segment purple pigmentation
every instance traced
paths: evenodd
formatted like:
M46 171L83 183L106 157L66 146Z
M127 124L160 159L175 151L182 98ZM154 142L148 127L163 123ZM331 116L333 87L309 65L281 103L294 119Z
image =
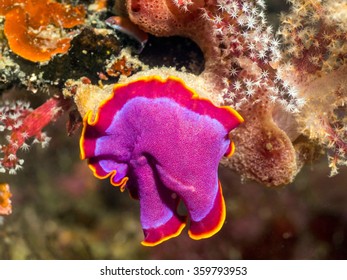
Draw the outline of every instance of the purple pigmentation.
M84 127L81 138L81 157L89 159L89 165L97 178L105 178L111 176L111 183L129 191L132 197L140 200L140 218L145 238L142 245L153 246L180 234L186 223L187 218L177 213L178 204L182 200L187 209L190 221L189 236L194 239L208 238L220 230L225 218L225 206L217 171L219 162L223 155L231 155L234 149L233 144L229 138L229 132L243 121L242 117L230 107L217 107L208 100L201 98L193 91L187 88L181 80L171 77L164 80L156 76L151 76L125 84L117 84L114 88L113 95L101 104L95 117L92 112L87 113L84 119Z

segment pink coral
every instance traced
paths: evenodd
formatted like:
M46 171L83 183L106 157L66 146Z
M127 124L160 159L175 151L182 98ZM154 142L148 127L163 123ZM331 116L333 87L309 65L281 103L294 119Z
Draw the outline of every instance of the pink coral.
M34 138L33 143L41 143L42 147L45 147L51 139L41 130L52 121L54 121L62 111L62 108L64 103L63 99L51 98L42 105L34 110L29 107L29 103L18 101L13 103L9 102L5 102L3 106L0 107L0 130L9 133L4 137L8 143L0 145L0 152L4 155L0 160L0 172L4 172L8 171L11 174L16 174L22 167L24 160L19 158L17 154L18 150L28 150L30 146L27 139Z

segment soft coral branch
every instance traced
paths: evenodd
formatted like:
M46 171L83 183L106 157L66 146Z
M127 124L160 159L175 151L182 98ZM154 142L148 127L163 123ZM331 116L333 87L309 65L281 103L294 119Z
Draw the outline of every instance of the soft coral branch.
M347 146L347 142L345 140L347 135L347 131L345 126L341 125L338 127L333 127L326 118L321 120L322 126L324 129L325 135L325 139L328 141L327 146L329 149L330 154L328 158L329 160L329 166L331 169L331 176L338 174L338 165L346 165Z
M281 17L282 23L278 33L281 37L283 44L282 58L280 65L279 75L291 85L296 85L299 97L303 98L307 101L296 117L300 130L311 141L319 145L327 151L332 176L337 174L337 165L347 165L346 155L347 151L347 108L346 104L347 98L347 85L346 81L347 71L347 24L347 6L344 0L333 1L329 0L322 1L316 0L291 0L292 6L291 11Z
M34 110L29 108L29 104L19 101L12 104L7 102L0 110L1 129L9 131L11 133L6 136L7 144L0 146L0 150L3 154L3 158L0 159L0 171L5 172L7 171L11 174L15 174L21 168L24 161L17 156L18 149L26 150L30 148L27 139L34 138L33 143L41 143L42 147L45 147L51 139L41 130L51 122L55 121L61 114L67 105L67 101L61 98L52 97L43 104Z

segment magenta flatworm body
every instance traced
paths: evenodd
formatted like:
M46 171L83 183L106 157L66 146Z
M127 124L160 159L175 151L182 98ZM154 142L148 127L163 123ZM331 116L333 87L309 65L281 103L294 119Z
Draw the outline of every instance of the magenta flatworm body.
M132 197L139 199L140 205L140 218L145 238L142 244L152 246L179 235L185 225L189 216L190 222L189 234L192 239L199 239L209 237L216 233L221 228L225 218L225 206L217 171L219 162L223 155L231 155L234 149L233 145L229 138L229 132L243 121L242 117L230 107L217 107L208 100L201 98L192 90L185 86L184 82L172 76L164 80L156 76L150 76L125 84L117 84L111 97L101 104L95 117L91 111L84 118L84 127L80 142L82 159L88 159L90 167L98 178L110 177L112 184L130 192ZM188 216L182 216L177 213L177 207L180 201L187 207Z

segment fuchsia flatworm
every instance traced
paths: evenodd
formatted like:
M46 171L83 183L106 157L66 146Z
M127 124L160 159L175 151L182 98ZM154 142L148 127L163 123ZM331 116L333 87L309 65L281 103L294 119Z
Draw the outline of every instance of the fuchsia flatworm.
M189 236L194 239L208 238L219 231L225 221L225 205L217 172L219 162L223 155L231 155L235 149L227 134L243 121L242 117L230 107L217 107L208 100L201 98L178 78L170 77L164 80L157 76L150 76L125 84L115 84L112 96L101 104L95 116L90 112L86 114L80 143L82 159L88 159L90 167L98 178L109 177L112 184L130 192L132 197L139 199L140 205L140 219L144 234L143 245L152 246L179 235L186 224L188 218L178 214L177 208L181 200L186 207L190 221Z

